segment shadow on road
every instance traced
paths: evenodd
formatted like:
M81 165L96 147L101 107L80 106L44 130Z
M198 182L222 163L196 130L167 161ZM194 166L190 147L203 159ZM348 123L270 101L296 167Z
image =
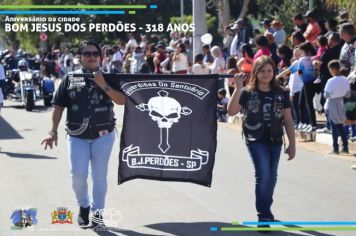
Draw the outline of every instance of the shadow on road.
M23 137L19 135L17 131L5 120L0 116L0 139L23 139Z
M58 159L57 157L53 157L41 155L30 154L26 153L21 153L5 152L1 152L0 150L0 154L4 154L8 156L8 157L15 158L32 159Z
M32 112L36 113L47 112L53 109L52 108L51 106L47 107L39 105L35 105L34 109L31 111L26 111L23 105L19 104L13 105L13 104L11 105L4 105L3 108L12 108L16 109L23 110L23 112Z
M240 235L259 236L264 235L256 231L221 231L221 227L232 227L232 223L214 222L199 222L187 223L176 222L172 223L163 223L148 225L146 227L157 230L174 235L186 236L195 235L199 236L203 236L232 235ZM314 231L302 231L305 233L297 232L299 231L294 232L277 231L273 231L269 233L269 235L278 236L290 236L305 235L306 232L311 235L320 236L332 236L332 234L327 234ZM247 226L241 225L233 225L233 227L243 228L247 228ZM285 230L288 231L288 228L295 228L300 226L288 225ZM132 234L123 232L124 235L131 236L141 235L139 234ZM217 231L210 231L211 227L217 227Z

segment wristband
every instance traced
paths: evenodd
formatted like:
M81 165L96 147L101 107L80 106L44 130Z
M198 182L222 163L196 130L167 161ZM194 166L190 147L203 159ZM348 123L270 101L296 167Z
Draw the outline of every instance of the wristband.
M56 131L50 131L48 134L52 136L54 136L58 135L58 132Z
M110 91L111 88L107 85L106 84L103 88L103 89L106 93Z

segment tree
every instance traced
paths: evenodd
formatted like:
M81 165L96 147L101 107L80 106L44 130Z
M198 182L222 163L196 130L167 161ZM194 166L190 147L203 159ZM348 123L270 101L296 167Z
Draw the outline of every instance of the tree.
M354 0L325 0L327 7L334 10L334 9L338 10L339 9L347 9L349 13L350 19L350 21L356 24L356 1Z

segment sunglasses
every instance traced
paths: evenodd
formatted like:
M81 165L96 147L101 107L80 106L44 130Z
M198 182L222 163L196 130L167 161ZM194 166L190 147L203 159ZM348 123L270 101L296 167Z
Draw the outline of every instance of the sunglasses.
M99 57L100 55L98 51L86 51L82 52L82 55L85 57L91 57L91 56L95 57Z

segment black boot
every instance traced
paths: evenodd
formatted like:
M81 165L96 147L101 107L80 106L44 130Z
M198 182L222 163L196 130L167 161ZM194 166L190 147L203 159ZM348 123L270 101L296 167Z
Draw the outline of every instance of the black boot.
M89 219L90 207L84 208L85 207L80 207L79 212L78 219L78 223L80 226L84 226L89 224Z

